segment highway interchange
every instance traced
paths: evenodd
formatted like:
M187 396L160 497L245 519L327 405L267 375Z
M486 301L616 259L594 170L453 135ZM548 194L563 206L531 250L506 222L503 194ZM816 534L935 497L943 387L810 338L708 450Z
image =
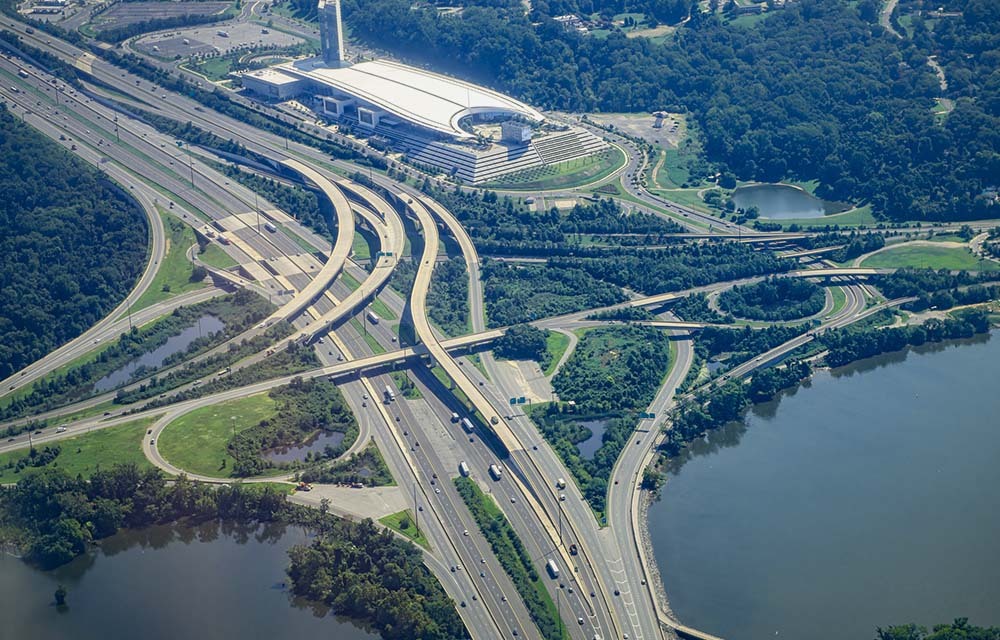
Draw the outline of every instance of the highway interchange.
M676 359L648 411L656 417L642 421L613 469L608 493L607 526L601 527L573 481L560 491L554 480L571 476L528 418L508 406L508 398L522 394L487 351L479 355L487 377L463 355L469 347L489 343L503 331L486 329L478 255L470 237L452 213L411 186L372 174L380 193L346 178L357 166L205 108L192 99L152 84L46 33L28 33L24 24L5 18L3 28L85 72L85 91L77 90L26 61L7 55L0 59L0 97L15 115L127 186L144 209L152 231L149 266L125 301L91 330L3 382L2 394L32 383L135 324L143 324L177 307L222 293L215 287L178 297L131 314L128 308L147 290L166 249L160 211L230 241L220 247L244 267L236 274L212 272L220 287L250 287L278 306L271 318L229 342L258 335L279 318L293 323L292 339L312 344L323 366L297 375L335 379L361 426L358 447L373 439L408 499L430 544L425 561L457 604L470 634L476 638L513 637L540 638L526 607L453 486L460 460L468 463L481 487L493 496L521 538L573 638L660 638L674 630L690 637L713 637L672 620L653 587L658 577L645 555L639 510L641 476L662 436L663 418L675 403L675 390L692 366L691 327L666 325L676 340ZM232 139L283 167L282 179L303 181L325 198L337 217L333 244L216 170L206 150L189 148L110 104L111 99ZM157 416L151 437L141 443L147 458L170 474L183 472L161 456L154 443L171 421L190 411L288 384L290 375L153 409L121 405L107 415L77 420L62 434L50 430L34 439L41 444L148 416ZM468 268L471 335L445 340L428 319L425 303L443 232L456 240ZM822 320L821 326L729 372L728 377L748 376L812 339L818 331L848 324L898 300L874 307L871 291L857 279L874 271L833 269L810 255L799 277L837 278L847 302ZM630 180L622 180L630 194L695 231L713 223L721 233L751 236L755 233L655 197ZM403 249L408 227L418 270L411 294L406 298L386 285ZM369 323L364 319L376 297L398 318L411 316L417 344L401 346L389 322ZM356 224L371 233L382 253L370 273L350 257ZM407 370L423 399L382 402L382 389L396 387L389 370ZM579 326L592 310L536 321L541 328L566 331ZM36 416L53 419L94 408L114 397L107 394ZM694 290L630 300L622 305L659 307ZM645 159L624 141L627 176L642 172ZM471 403L471 410L430 371L437 365ZM474 433L466 433L450 419L453 412L476 418ZM502 480L493 481L485 471L492 463L503 466ZM258 216L278 223L274 234L260 230ZM233 366L251 366L269 355L264 350ZM563 570L557 580L544 572L550 558ZM24 436L0 445L0 452L25 446ZM696 290L717 291L736 283L729 282ZM361 284L352 288L342 274ZM219 479L191 476L209 483Z

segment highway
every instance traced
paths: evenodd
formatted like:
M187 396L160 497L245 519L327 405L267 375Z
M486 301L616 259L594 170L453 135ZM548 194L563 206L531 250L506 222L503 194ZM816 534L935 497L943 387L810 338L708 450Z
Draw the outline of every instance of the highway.
M676 355L666 379L648 410L657 417L642 422L612 471L604 529L573 482L559 491L554 479L572 477L526 416L508 407L507 399L519 393L487 352L480 356L488 377L452 352L495 340L505 329L486 330L478 254L467 232L449 211L414 188L368 173L379 189L370 189L340 176L359 167L201 107L193 100L158 87L53 37L27 34L19 22L13 27L28 41L75 65L111 90L90 86L84 94L24 63L0 58L1 95L24 120L63 144L131 188L151 221L153 251L145 273L122 305L90 331L5 382L1 394L35 380L112 338L123 329L122 312L147 288L164 254L164 234L157 210L161 207L202 232L212 229L230 242L223 246L256 280L230 274L231 282L273 296L278 307L269 320L240 335L239 340L261 333L270 321L287 320L295 327L290 339L312 342L322 367L147 411L139 404L114 408L115 415L77 420L63 434L48 429L33 440L43 444L147 416L157 416L151 432L141 443L147 458L169 473L184 472L162 458L155 443L172 420L193 410L275 388L297 377L328 376L337 383L359 421L361 434L352 452L375 440L400 486L413 491L408 501L432 547L424 559L456 602L473 637L540 637L525 606L452 484L459 460L469 463L474 480L492 495L522 540L540 576L550 557L563 569L559 579L542 578L573 638L660 638L663 624L687 635L712 640L712 636L671 620L653 588L659 578L643 548L639 509L641 475L662 436L663 418L674 405L676 389L694 361L690 335L705 324L666 318L654 322L675 337ZM271 159L320 191L336 213L336 237L332 244L292 220L280 220L291 231L263 234L251 215L271 206L215 170L206 151L186 151L172 138L91 97L101 93L175 120L188 122ZM444 340L428 320L427 297L439 252L440 225L456 239L467 263L472 334ZM860 285L848 285L846 305L820 327L729 371L716 385L776 362L823 330L843 326L900 301L891 301L865 310L866 296ZM788 240L788 234L759 234L652 196L625 178L625 188L692 229L721 224L725 234L746 234L748 243ZM409 300L385 287L407 241L401 211L415 219L424 239ZM368 323L364 314L376 294L398 318L411 317L418 345L400 345L389 322ZM349 259L359 223L378 236L380 251L369 273ZM788 277L837 279L875 276L888 270L828 267L790 271ZM696 291L713 292L738 284L730 282L654 296L638 296L615 307L661 306ZM130 321L147 322L172 308L220 294L211 288L137 311ZM536 326L558 330L580 325L594 309L536 321ZM405 369L423 398L403 399L389 369ZM44 415L53 418L107 401L114 394L105 394ZM629 146L627 178L643 173L645 158ZM475 419L476 427L467 434L451 418L452 411ZM238 362L234 368L254 365L268 354L264 351ZM455 387L449 389L427 366L438 365ZM0 445L0 453L25 446L22 437ZM491 463L503 467L501 480L491 479L486 470ZM471 402L471 412L456 396L456 390ZM802 259L823 253L813 250L793 256ZM15 73L22 66L30 73L26 80ZM226 480L193 475L206 483ZM384 389L395 389L395 400L385 397ZM362 329L348 319L360 314ZM317 251L303 251L302 238Z

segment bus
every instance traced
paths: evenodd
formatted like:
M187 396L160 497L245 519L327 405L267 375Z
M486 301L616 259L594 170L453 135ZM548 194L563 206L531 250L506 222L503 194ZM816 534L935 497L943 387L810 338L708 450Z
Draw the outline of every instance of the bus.
M559 569L557 565L553 559L549 559L546 564L546 568L548 572L553 579L558 579L560 573Z
M367 318L370 323L374 325L379 324L379 318L376 314L371 311L367 312Z

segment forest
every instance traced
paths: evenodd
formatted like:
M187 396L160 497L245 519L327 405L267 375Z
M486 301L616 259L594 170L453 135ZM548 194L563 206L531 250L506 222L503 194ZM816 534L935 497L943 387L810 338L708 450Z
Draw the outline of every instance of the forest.
M441 15L431 6L420 10L405 0L348 0L343 7L353 37L403 57L502 90L539 107L572 111L641 112L664 110L691 113L704 136L704 151L717 168L746 180L819 179L818 195L831 200L871 203L876 213L896 219L947 219L995 217L1000 206L990 195L1000 171L1000 85L996 81L1000 13L981 7L981 0L955 3L970 8L960 20L924 29L912 40L900 39L881 28L869 2L855 5L837 0L802 0L770 14L752 27L729 25L724 19L698 11L663 45L613 32L604 39L570 32L551 19L547 11L603 9L602 4L568 0L536 3L528 16L511 3L474 3L458 14ZM951 81L944 92L927 62L928 54L938 54ZM945 93L955 101L954 110L941 120L933 114L934 99ZM292 5L311 13L312 0L291 0Z
M0 189L4 202L0 210L0 275L0 379L9 376L87 330L118 305L134 285L145 267L149 231L143 211L130 197L100 173L16 119L4 110L0 110Z

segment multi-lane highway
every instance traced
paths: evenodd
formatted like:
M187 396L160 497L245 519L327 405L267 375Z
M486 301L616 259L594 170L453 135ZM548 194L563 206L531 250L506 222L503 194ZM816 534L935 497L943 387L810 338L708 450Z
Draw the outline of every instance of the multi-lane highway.
M336 380L359 421L361 436L351 451L376 442L430 542L425 561L459 605L460 614L474 637L540 637L525 605L452 484L461 460L469 464L474 479L494 498L524 543L572 638L659 638L664 626L692 636L710 638L669 618L652 587L657 578L643 547L639 508L641 476L660 438L678 386L693 362L689 332L702 326L665 317L656 324L674 335L677 347L671 370L648 410L655 418L641 421L612 472L604 528L574 484L558 490L554 480L571 476L528 418L508 408L507 399L520 393L487 353L480 357L488 377L451 351L495 340L504 329L486 330L478 253L454 214L411 187L370 173L375 190L343 178L358 167L203 107L191 99L152 84L56 38L30 33L16 20L10 27L33 45L74 66L99 83L78 91L28 63L0 58L1 95L14 113L130 188L150 218L153 251L146 271L125 303L86 334L4 382L1 394L33 382L119 333L125 325L121 316L147 287L164 255L161 209L201 231L228 239L222 248L241 264L240 274L226 274L230 283L269 295L277 308L271 318L238 338L260 335L271 321L288 320L294 327L290 340L311 342L323 366L295 375ZM176 141L97 97L102 95L233 140L303 178L329 202L337 220L334 241L319 237L214 168L209 151L186 152ZM427 297L439 251L440 227L456 239L468 267L472 334L444 340L428 320ZM147 416L158 416L142 448L151 461L170 473L183 472L161 456L155 443L174 419L193 410L288 384L291 375L149 410L136 406L115 408L115 415L78 420L63 433L43 432L35 442L44 443ZM866 293L849 279L845 304L820 327L729 371L726 379L749 375L811 340L817 331L842 326L899 300L866 309ZM412 292L406 299L385 286L406 247L405 215L413 218L423 237ZM692 229L723 223L725 233L754 233L652 196L626 179L622 182L631 195L665 210ZM419 344L399 348L400 333L387 322L368 323L365 315L375 295L399 319L410 318ZM367 272L349 259L357 225L363 225L376 237L380 252ZM147 322L183 303L191 303L220 293L212 287L132 313L131 322ZM879 274L880 270L826 267L794 271L789 276L842 280ZM682 292L635 298L621 305L658 307L697 291L713 292L739 283L727 282ZM594 309L537 321L542 328L563 329L580 324ZM406 400L387 369L401 366L422 394ZM55 417L90 408L111 398L106 394L38 417ZM622 141L627 153L626 177L644 172L642 155ZM274 233L263 233L255 220L263 209L282 222ZM452 418L453 412L477 421L467 433ZM563 569L558 580L544 576L549 558ZM266 349L233 366L251 366L268 356ZM454 390L429 371L428 365L441 367ZM504 468L499 481L486 472L492 463ZM0 446L0 452L25 446L19 438ZM759 234L753 240L789 239L789 235ZM468 408L456 397L455 389L472 404ZM394 400L382 392L395 389Z

